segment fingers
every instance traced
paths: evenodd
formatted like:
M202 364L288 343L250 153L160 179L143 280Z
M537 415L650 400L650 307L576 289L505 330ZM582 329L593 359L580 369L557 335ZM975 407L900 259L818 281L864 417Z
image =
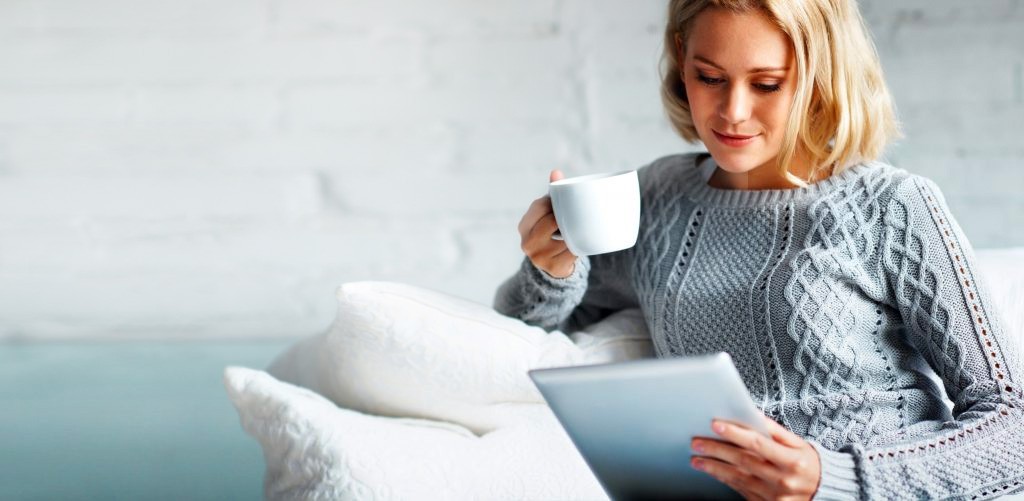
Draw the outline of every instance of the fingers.
M523 243L523 250L532 258L550 258L560 254L568 248L564 242L552 239L551 237L558 228L556 220L552 212L541 217L529 231L526 238Z
M761 493L768 493L772 492L771 486L762 479L733 465L714 459L697 457L690 461L694 468L707 473L742 494L748 499L762 499Z
M720 438L716 439L701 437L694 438L692 445L694 450L702 455L691 459L693 466L707 472L749 498L753 496L779 497L812 495L817 488L821 473L817 452L810 443L776 423L767 424L771 438L743 425L716 419L712 423L712 429Z
M566 245L565 249L550 258L553 260L570 260L575 261L576 257L568 248ZM563 246L565 245L563 241Z
M761 495L756 492L748 490L737 490L745 500L750 500L757 501L768 500L769 498L763 495Z
M719 435L722 439L765 459L775 465L788 468L793 466L800 460L800 453L791 447L778 442L754 430L738 424L715 420L712 425L713 431Z
M778 480L781 475L780 470L773 464L761 457L727 442L705 438L695 438L691 443L693 450L705 458L714 459L734 466L740 469L751 473L760 478L770 480Z
M549 213L553 213L553 210L550 197L547 194L534 200L529 207L527 211L521 219L518 228L520 234L524 239L535 226L540 219ZM560 169L555 169L550 172L549 177L550 182L554 182L565 178L564 174Z
M807 442L802 438L769 417L765 416L764 419L771 434L774 440L784 445L791 447L800 447L802 446Z
M525 239L532 229L542 217L549 213L553 213L550 197L546 195L533 201L526 212L521 219L518 226L518 230L521 236Z
M519 222L518 228L521 238L521 247L523 251L534 265L554 277L563 278L572 274L575 268L576 257L568 251L567 244L562 240L556 240L551 237L558 229L550 197L546 195L533 201L528 209ZM555 169L549 174L549 179L552 183L565 177L560 170Z

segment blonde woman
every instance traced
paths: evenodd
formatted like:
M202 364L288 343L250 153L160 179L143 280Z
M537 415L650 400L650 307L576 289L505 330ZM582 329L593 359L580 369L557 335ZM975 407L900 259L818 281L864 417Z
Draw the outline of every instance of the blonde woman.
M934 182L875 160L898 130L878 59L853 0L670 0L665 38L662 97L670 121L684 139L703 142L709 154L682 154L658 159L640 170L643 209L638 243L631 249L587 258L572 255L562 241L550 237L558 229L547 196L533 202L518 225L526 258L520 270L499 288L494 303L500 312L546 329L576 330L623 308L642 307L658 356L665 358L728 351L774 432L770 440L739 426L715 422L716 437L694 437L691 463L751 499L957 498L980 499L1024 489L1024 407L1021 359L1004 332L978 272L972 249ZM925 374L931 371L943 381L941 389ZM943 401L943 394L954 404L951 412Z

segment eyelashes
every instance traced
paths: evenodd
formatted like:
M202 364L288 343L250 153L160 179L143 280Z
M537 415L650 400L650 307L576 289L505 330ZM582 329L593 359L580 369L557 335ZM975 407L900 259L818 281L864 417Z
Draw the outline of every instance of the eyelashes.
M703 84L709 87L715 87L724 83L726 81L721 78L712 78L698 72L698 80ZM762 84L758 83L752 85L757 89L762 92L767 94L779 91L781 88L781 84Z

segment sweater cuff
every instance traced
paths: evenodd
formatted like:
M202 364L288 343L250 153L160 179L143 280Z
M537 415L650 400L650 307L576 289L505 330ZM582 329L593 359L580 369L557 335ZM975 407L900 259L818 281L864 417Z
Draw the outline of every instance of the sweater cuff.
M589 273L590 265L589 259L585 256L578 256L574 264L574 270L569 276L561 278L555 277L536 267L529 258L524 258L523 268L530 283L540 290L558 290L575 289L586 286Z
M857 475L855 459L851 453L833 451L825 448L816 442L809 440L808 442L814 447L818 454L821 468L821 478L817 491L813 497L814 500L857 500L860 492Z

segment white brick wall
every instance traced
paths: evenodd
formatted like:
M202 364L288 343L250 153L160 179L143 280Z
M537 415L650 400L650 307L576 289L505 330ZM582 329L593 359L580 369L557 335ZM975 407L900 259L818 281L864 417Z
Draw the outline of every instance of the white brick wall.
M674 136L661 115L657 73L664 0L201 0L5 0L0 3L0 339L266 337L303 335L321 330L332 318L334 285L350 280L394 280L427 286L488 303L494 290L521 260L516 223L530 201L544 192L548 170L559 166L571 174L635 167L666 153L695 149ZM908 136L891 150L892 162L937 180L976 246L1024 245L1024 148L1019 129L1024 120L1024 4L1021 0L864 2L862 8L876 39Z

